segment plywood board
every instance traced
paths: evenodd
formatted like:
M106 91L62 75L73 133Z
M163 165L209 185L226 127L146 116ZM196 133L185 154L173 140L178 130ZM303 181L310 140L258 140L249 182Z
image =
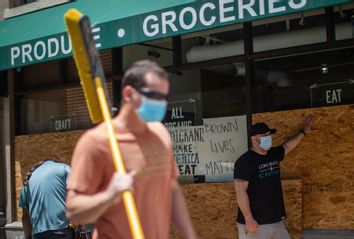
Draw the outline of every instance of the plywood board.
M236 221L236 215L237 209L235 193L233 183L226 183L214 184L209 183L207 184L193 184L181 185L186 198L193 222L199 237L205 239L224 239L237 238ZM286 225L293 239L300 239L302 231L302 185L301 180L286 180L282 182L285 202L288 218L286 221ZM170 238L176 239L181 237L173 227Z

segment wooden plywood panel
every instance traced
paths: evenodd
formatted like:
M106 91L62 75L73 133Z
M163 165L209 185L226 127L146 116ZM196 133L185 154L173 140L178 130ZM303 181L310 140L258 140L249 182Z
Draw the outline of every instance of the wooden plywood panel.
M192 216L193 222L199 237L205 239L228 239L237 237L236 222L236 215L237 209L235 193L233 183L209 184L192 184L182 185L182 188L187 201L190 212ZM286 225L293 239L300 239L302 231L302 185L301 180L286 180L282 182L284 192L284 196L288 218L286 221ZM171 231L171 238L175 239L182 238L174 228Z
M290 234L292 239L302 239L302 230L303 218L302 220L303 212L303 189L302 180L283 180L282 183L284 199L285 206L288 219L284 221L286 226Z
M311 109L287 111L257 114L253 118L254 122L266 121L271 127L275 127L279 130L274 136L275 144L279 144L292 135L296 133L301 126L302 121L306 113L313 113L315 118L313 126L316 130L305 138L295 150L287 155L281 166L282 170L282 177L287 179L296 178L302 178L304 187L304 220L303 224L304 228L315 229L338 229L349 230L354 228L354 180L354 105L348 105L344 106L330 107Z
M193 222L199 237L204 239L215 238L226 239L233 238L236 234L236 204L234 188L232 183L224 184L211 184L195 184L183 185L183 191L187 201L190 212L192 216ZM171 238L179 238L175 231L174 231Z

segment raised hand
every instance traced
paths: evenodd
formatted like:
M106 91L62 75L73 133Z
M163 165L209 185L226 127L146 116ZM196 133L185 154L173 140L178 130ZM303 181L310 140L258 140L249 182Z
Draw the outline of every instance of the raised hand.
M307 114L305 117L303 125L303 130L305 134L307 134L311 133L312 129L311 125L312 126L313 115L311 114Z

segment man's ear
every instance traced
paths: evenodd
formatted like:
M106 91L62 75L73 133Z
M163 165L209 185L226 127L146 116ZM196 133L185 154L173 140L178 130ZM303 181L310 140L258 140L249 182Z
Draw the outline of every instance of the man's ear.
M123 102L131 102L133 97L134 91L133 87L129 85L125 86L122 90L122 98Z
M251 141L255 142L259 142L259 137L256 135L252 136L251 137Z

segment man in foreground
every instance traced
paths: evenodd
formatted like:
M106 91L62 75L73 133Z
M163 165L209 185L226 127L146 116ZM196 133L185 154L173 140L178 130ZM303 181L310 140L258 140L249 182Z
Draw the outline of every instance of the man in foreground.
M186 205L185 201L177 181L178 172L173 158L171 138L168 131L160 122L165 116L169 91L168 75L161 67L151 61L142 61L134 64L125 74L122 81L122 104L118 115L113 118L113 123L121 151L128 173L124 175L116 174L115 170L105 124L103 123L88 131L82 136L76 146L72 159L72 172L68 186L69 190L67 199L68 217L75 224L82 224L95 223L96 227L93 235L93 239L121 239L132 238L121 196L125 190L132 190L146 239L167 239L169 235L169 225L172 220L185 238L192 239L196 237Z

